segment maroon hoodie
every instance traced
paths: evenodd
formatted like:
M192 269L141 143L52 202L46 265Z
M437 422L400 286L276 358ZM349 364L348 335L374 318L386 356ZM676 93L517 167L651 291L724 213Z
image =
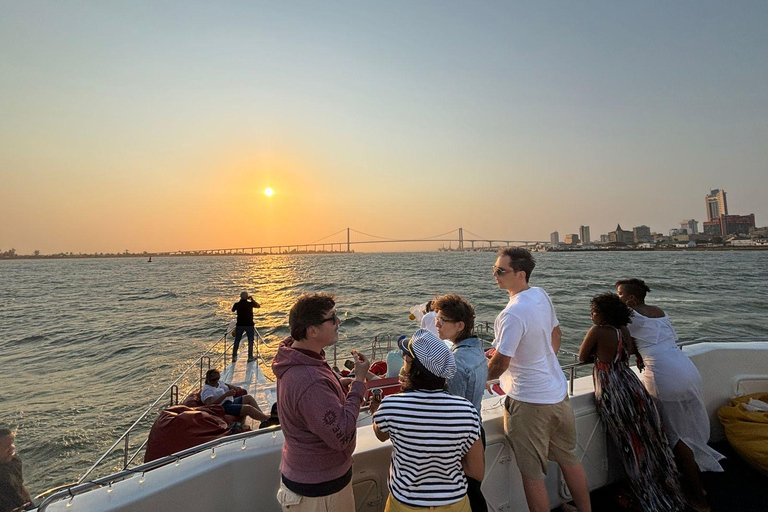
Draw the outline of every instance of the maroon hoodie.
M355 380L346 395L337 377L333 372L325 359L323 351L318 358L292 348L293 339L289 337L282 341L272 364L272 368L277 378L279 416L285 440L282 452L281 473L291 481L308 484L324 483L341 477L352 467L352 454L355 448L357 420L367 385Z

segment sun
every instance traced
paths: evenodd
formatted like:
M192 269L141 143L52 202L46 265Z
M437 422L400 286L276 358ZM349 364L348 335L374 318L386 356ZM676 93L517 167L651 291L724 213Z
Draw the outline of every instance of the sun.
M264 192L263 192L265 196L269 197L273 196L275 192L274 191L271 187L268 187L264 189Z

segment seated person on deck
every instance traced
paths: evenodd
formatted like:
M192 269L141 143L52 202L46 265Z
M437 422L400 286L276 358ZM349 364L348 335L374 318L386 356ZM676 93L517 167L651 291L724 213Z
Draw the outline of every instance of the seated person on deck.
M223 406L226 414L239 417L242 423L246 416L250 417L261 422L266 421L271 416L261 411L255 399L250 395L246 394L234 398L235 393L241 388L225 383L220 382L220 372L216 369L211 369L206 372L205 384L202 388L200 395L202 400L205 405L212 405L219 404Z

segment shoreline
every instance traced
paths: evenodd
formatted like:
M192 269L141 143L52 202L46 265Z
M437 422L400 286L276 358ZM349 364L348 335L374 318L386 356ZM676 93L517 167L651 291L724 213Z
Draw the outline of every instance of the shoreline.
M0 261L29 260L85 259L105 259L161 257L161 258L194 257L252 256L276 256L326 254L355 254L355 251L348 252L344 251L293 251L281 253L228 253L216 254L194 253L181 254L163 253L117 254L102 255L96 254L61 255L16 255L12 257L0 257ZM539 251L534 252L567 253L602 252L694 252L713 251L717 252L728 251L763 251L768 250L768 246L719 246L717 247L690 247L644 248L616 247L612 248L566 249ZM395 251L403 253L413 252L417 253L428 252L460 253L465 252L495 252L499 249L495 247L491 249L469 250L446 249L431 251ZM378 254L378 252L366 252L357 254Z

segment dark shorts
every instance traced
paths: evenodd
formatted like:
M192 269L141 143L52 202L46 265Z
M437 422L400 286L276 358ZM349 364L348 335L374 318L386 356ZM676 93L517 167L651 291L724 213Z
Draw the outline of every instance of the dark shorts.
M243 396L232 399L232 401L227 401L222 404L225 414L233 416L241 416L242 402Z

